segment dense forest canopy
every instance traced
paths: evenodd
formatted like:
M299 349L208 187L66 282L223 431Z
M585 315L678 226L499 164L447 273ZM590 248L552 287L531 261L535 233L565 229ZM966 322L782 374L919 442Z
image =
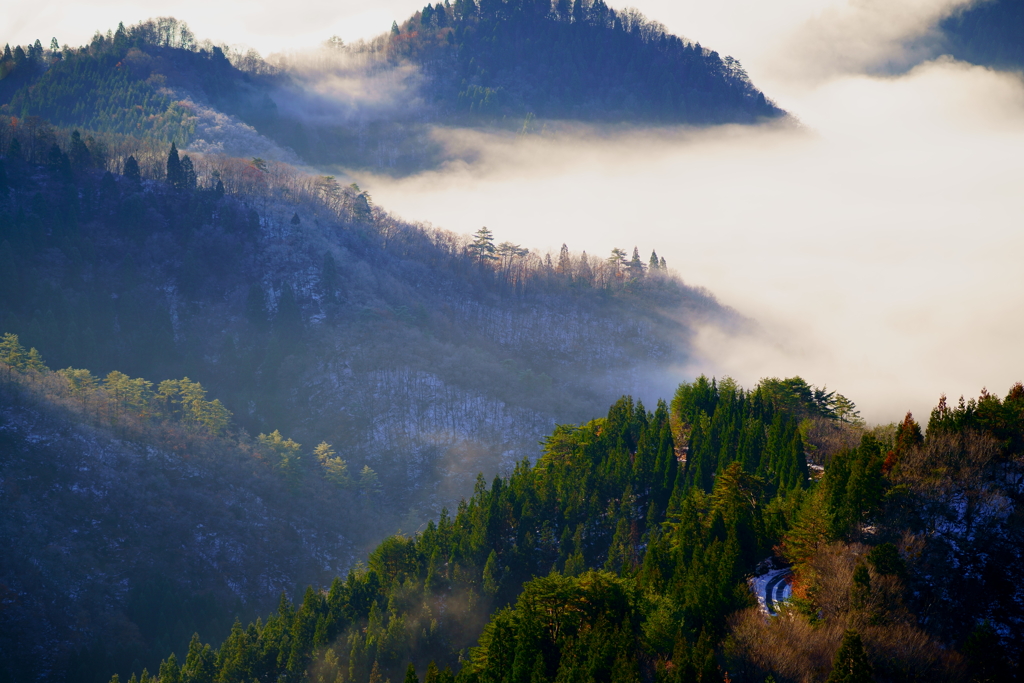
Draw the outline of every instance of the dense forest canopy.
M901 424L871 431L848 424L842 429L861 438L855 447L829 448L823 475L809 476L803 448L790 446L811 435L814 422L838 423L813 400L792 400L809 387L799 378L765 381L751 391L703 377L680 387L670 407L661 401L653 412L625 396L603 418L553 431L537 464L523 461L509 477L479 482L473 496L413 536L392 536L371 553L366 564L320 590L308 589L298 605L283 597L277 611L246 626L238 622L218 649L194 637L186 652L138 680L211 681L238 680L354 681L411 680L501 681L587 680L628 681L820 680L860 671L858 680L1006 680L1018 671L1021 607L1010 585L1019 571L1020 520L1006 505L1021 498L1024 387L1014 386L1004 400L989 393L952 409L942 400L923 431L909 414ZM791 566L794 598L769 620L756 606L744 582L771 553L780 553ZM717 440L716 464L699 454L709 437ZM796 432L787 440L785 425L796 423Z
M936 406L924 428L909 414L896 424L868 427L850 398L798 378L765 378L752 388L702 375L677 387L670 401L637 396L691 357L690 338L701 324L733 329L746 323L704 290L686 285L657 253L615 246L605 258L578 252L539 253L483 228L468 236L398 220L359 187L286 160L415 171L439 159L428 135L434 125L529 129L538 118L637 125L751 123L783 114L751 84L738 61L676 36L633 10L612 10L603 1L461 0L428 5L375 40L350 47L330 40L317 69L199 42L184 23L166 17L96 35L88 46L5 46L0 71L0 544L0 683L45 680L152 683L294 682L523 683L590 681L634 683L1004 681L1019 677L1024 607L1020 592L1024 474L1024 387ZM397 99L411 107L334 109L307 85L340 65L411 88ZM943 24L965 46L992 43L977 60L1006 63L1016 4L1001 1L972 7ZM761 589L768 575L790 598L771 603ZM325 116L302 116L317 101Z
M155 137L60 128L40 119L4 118L0 130L0 304L7 382L2 405L4 482L21 482L3 492L5 544L20 550L4 557L3 582L16 596L4 636L18 680L48 671L100 680L183 645L193 631L226 635L235 616L248 620L270 608L281 590L330 580L397 528L415 529L471 491L478 471L491 475L535 454L537 441L557 423L580 421L626 386L642 386L653 369L686 356L689 324L737 324L739 319L705 292L684 285L660 256L615 248L606 259L569 251L543 255L498 237L485 227L466 237L394 219L359 188L275 162L188 153Z
M0 340L4 453L4 520L4 584L13 595L3 636L13 681L47 672L102 683L113 673L162 681L293 680L556 680L805 681L850 668L877 679L1003 680L1018 671L1022 605L1014 597L1020 570L1024 389L937 406L924 430L909 414L901 423L867 430L850 399L797 378L764 380L752 389L700 376L651 410L627 396L598 420L553 420L570 406L578 414L631 376L628 371L588 385L601 365L573 365L586 344L609 365L640 357L671 360L679 322L664 323L661 311L685 309L694 320L728 316L712 299L673 278L661 257L616 249L603 261L568 251L542 256L481 230L466 238L394 220L359 189L272 162L189 155L156 140L62 129L7 119L0 168L3 325L14 332ZM431 488L478 470L481 460L457 460L468 433L479 443L530 420L549 434L537 460L521 445L517 464L455 505L463 489ZM767 621L745 583L765 562L790 568L793 598ZM393 434L416 422L454 432L446 444ZM390 537L365 554L380 536L409 522L419 533ZM442 401L461 417L414 411ZM440 301L417 291L421 285L456 295ZM405 394L373 393L395 377ZM431 348L457 360L439 371ZM486 431L497 410L510 411L497 430ZM344 383L334 389L322 380L325 366ZM290 595L302 581L312 586L296 605ZM91 519L93 530L83 535L77 519ZM565 316L581 316L569 337ZM377 355L353 356L365 344Z
M478 4L460 0L453 4L429 4L400 26L394 26L387 47L391 53L421 64L429 75L428 95L461 120L508 118L520 121L528 114L546 118L623 122L696 123L750 122L782 114L750 82L738 61L670 34L659 24L650 21L634 9L616 12L601 0L549 3L544 0L484 0Z

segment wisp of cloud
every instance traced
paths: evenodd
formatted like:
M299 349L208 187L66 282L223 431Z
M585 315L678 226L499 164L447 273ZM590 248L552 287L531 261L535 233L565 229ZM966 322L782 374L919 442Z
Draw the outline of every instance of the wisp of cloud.
M561 242L603 256L613 247L656 249L689 284L703 285L758 324L757 332L739 335L708 328L699 335L699 354L689 366L675 369L680 381L701 373L733 376L749 385L766 376L799 376L852 397L870 421L889 422L909 409L923 419L941 394L974 396L984 386L1001 393L1024 375L1018 352L1024 297L1019 261L1024 244L1019 222L1024 204L1024 83L1018 74L1001 73L940 58L924 63L897 77L846 73L786 82L784 105L799 119L753 127L611 131L577 127L520 138L465 131L438 132L450 148L477 160L402 180L379 177L367 183L377 201L399 214L467 233L487 224L499 238L556 251Z

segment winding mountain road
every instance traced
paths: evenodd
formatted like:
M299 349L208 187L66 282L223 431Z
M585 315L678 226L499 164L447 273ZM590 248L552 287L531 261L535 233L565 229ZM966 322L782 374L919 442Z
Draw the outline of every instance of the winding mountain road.
M778 604L788 600L792 594L790 579L792 572L788 569L778 569L750 579L749 582L752 590L756 596L763 612L770 616L776 616Z

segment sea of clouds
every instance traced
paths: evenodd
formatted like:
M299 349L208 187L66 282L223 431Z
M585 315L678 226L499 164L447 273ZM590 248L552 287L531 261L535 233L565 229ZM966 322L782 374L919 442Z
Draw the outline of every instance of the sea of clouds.
M752 127L640 130L551 126L540 134L517 136L446 130L437 133L460 157L475 159L405 179L379 177L365 183L378 202L401 215L468 233L486 224L498 238L556 252L561 243L604 256L613 247L639 247L645 259L653 248L689 283L704 286L759 325L756 332L739 336L713 328L704 329L693 362L672 372L681 381L697 374L732 375L749 386L762 377L798 375L852 397L870 422L890 422L910 409L923 420L940 395L975 397L982 387L1001 394L1024 376L1019 343L1024 331L1024 280L1020 266L1024 245L1024 82L1020 74L998 72L944 58L933 25L957 3L916 0L780 4L733 1L640 7L675 31L740 58L757 85L792 114L789 119Z

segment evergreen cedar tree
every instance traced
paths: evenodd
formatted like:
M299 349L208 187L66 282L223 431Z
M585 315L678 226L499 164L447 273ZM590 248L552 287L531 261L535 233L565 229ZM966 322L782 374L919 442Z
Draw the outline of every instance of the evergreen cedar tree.
M866 655L860 635L854 630L850 630L845 633L841 644L832 663L832 669L826 683L873 683L872 668Z

